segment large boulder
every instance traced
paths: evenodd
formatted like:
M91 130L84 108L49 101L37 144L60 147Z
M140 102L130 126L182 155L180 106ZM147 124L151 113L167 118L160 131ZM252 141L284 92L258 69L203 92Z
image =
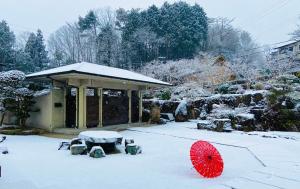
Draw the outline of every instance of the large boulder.
M175 119L172 113L161 113L160 116L160 118L164 119L168 121L174 121Z
M231 132L233 130L231 124L231 120L229 119L214 119L213 122L215 126L214 131L221 132Z
M188 112L188 118L191 119L195 119L199 118L200 114L200 110L197 108L190 108L190 110Z
M156 124L160 122L160 107L156 105L154 105L151 107L150 114L150 122L154 124Z
M237 114L235 118L236 118L236 123L241 126L237 129L248 132L250 131L254 131L256 130L255 123L255 118L254 114L244 113L240 113L242 114Z
M254 93L252 96L252 100L257 104L258 103L264 99L264 95L261 93Z
M206 130L213 130L215 128L215 124L214 126L213 123L209 120L201 120L199 121L198 121L197 125L197 129L201 130L205 129Z
M178 122L183 122L188 121L188 116L187 105L187 101L185 100L183 100L178 106L175 112L175 121Z
M257 107L253 107L250 111L250 113L254 115L255 120L259 123L262 121L262 117L265 110L264 107L256 106Z
M169 101L164 101L161 105L161 112L164 113L170 113L175 114L176 109L180 103L179 101L173 101L167 100Z

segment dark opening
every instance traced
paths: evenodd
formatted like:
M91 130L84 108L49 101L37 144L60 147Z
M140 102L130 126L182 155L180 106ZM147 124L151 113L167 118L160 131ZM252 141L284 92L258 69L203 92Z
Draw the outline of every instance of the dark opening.
M66 123L65 123L67 128L75 128L76 126L76 98L78 94L78 92L77 88L72 87L68 87L67 89L66 98Z
M139 100L138 91L132 91L131 100L131 122L134 123L139 121Z
M88 88L87 90L86 88L86 124L87 128L97 127L99 123L99 98L97 93L97 89Z
M107 89L103 90L103 110L102 114L103 120L103 126L113 125L118 124L123 124L128 123L128 112L129 100L127 95L127 91L123 90L116 90Z

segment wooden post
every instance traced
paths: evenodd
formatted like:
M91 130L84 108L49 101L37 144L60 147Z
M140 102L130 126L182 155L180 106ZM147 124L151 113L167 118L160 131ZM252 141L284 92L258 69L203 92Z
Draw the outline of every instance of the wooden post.
M103 112L103 90L102 88L98 88L99 104L99 123L98 127L103 127L103 116L102 118Z
M132 117L131 113L132 109L132 91L131 90L127 90L127 95L129 100L128 103L129 101L128 114L128 119L129 117L128 123L132 123Z
M142 122L142 114L143 110L142 99L142 91L139 90L138 92L139 100L139 122Z
M78 127L81 129L86 128L86 100L85 87L81 86L77 89L79 90L78 95L79 93L78 98L78 111L79 109L78 114L79 114L78 117Z

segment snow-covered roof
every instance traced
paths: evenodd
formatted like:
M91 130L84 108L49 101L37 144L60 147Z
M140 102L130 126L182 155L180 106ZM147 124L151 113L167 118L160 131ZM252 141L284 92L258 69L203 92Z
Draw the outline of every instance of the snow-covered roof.
M38 72L30 74L25 77L30 78L37 78L50 76L57 75L72 73L84 74L97 76L116 79L120 79L147 83L162 85L172 85L170 84L141 74L126 70L117 68L100 65L91 63L83 62L80 63L77 63L64 66L51 69Z
M300 40L290 40L285 42L279 43L272 48L277 49L293 44L299 42Z

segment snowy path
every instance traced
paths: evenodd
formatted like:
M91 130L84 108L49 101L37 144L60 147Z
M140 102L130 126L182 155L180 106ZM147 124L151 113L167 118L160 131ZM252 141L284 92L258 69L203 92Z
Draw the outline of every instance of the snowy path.
M204 188L219 189L234 188L241 189L266 188L274 189L278 188L297 189L300 184L300 133L285 133L277 132L244 134L240 132L228 133L219 133L195 130L197 124L190 122L186 123L170 123L166 125L143 128L134 128L120 133L126 138L134 138L137 144L141 145L143 149L143 154L135 156L127 155L123 153L110 155L101 159L93 159L86 156L71 156L68 151L57 151L58 143L63 140L37 136L9 136L3 145L8 147L10 154L6 155L0 155L0 163L2 167L2 176L0 180L0 189L48 189L53 188L62 189L93 188L128 188L133 189L137 188L149 189L153 188L164 189ZM211 180L201 178L192 167L189 158L189 149L194 141L193 139L206 140L222 144L214 144L222 154L225 164L225 168L221 177ZM223 145L223 144L247 147L267 166L265 167L246 149ZM283 137L271 138L262 137L263 135L286 136L289 140Z

